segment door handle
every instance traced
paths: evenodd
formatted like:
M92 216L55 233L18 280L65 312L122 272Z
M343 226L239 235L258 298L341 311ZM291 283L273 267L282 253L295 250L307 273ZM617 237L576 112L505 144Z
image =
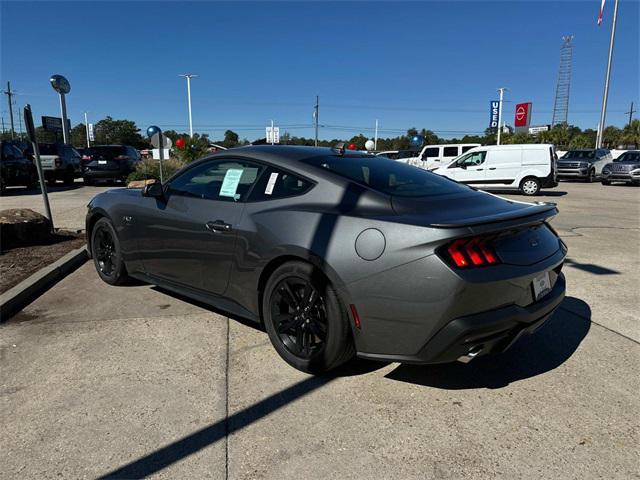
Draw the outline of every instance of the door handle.
M481 171L485 169L482 168L479 168L475 169L475 171Z
M493 167L489 168L489 170L495 170L496 168L497 167Z
M210 221L205 224L206 228L211 231L214 232L227 232L232 230L232 225L224 222L225 221L219 220L215 220L217 221Z

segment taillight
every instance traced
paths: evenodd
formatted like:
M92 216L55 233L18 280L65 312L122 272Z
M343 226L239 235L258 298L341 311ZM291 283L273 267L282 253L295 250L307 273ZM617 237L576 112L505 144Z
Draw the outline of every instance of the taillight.
M62 166L63 163L61 159L59 158L55 158L54 163L56 167L58 167Z
M443 253L447 260L454 266L460 268L464 268L493 265L500 263L499 259L493 248L492 243L493 237L479 236L460 239L454 241L447 246Z
M82 155L82 158L81 156L82 161L90 161L91 159L92 158L88 155Z
M128 156L124 155L121 155L114 157L114 160L120 160L118 161L124 160L128 160L129 158Z

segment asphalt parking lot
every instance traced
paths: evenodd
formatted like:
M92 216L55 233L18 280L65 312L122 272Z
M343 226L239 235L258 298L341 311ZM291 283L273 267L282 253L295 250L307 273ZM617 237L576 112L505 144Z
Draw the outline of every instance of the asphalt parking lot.
M563 182L536 200L557 202L561 213L552 223L568 245L567 298L553 317L536 335L522 340L504 355L481 358L467 365L412 366L357 361L329 377L309 377L287 366L273 350L265 333L250 324L146 285L112 287L101 282L89 262L0 327L0 393L3 429L0 445L1 476L8 478L61 478L130 477L268 479L299 478L397 478L401 479L518 478L639 478L640 336L638 305L640 278L640 188ZM83 228L85 204L101 187L79 187L52 193L54 214L66 228ZM1 198L0 208L32 207L40 211L38 194Z

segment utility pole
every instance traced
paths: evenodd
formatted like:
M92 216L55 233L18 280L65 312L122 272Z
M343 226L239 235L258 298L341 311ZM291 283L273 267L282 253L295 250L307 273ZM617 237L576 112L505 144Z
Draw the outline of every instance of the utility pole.
M375 126L374 145L374 150L377 150L378 131L378 119L376 119L375 122Z
M501 133L503 127L502 126L502 117L503 97L504 93L507 89L505 87L501 87L497 89L500 95L499 98L498 126L497 139L497 145L500 145Z
M189 121L189 128L190 138L193 138L192 111L191 100L191 89L190 85L191 83L191 79L198 76L193 74L182 74L179 76L186 78L187 82L188 109Z
M613 52L614 48L618 6L618 0L615 0L614 7L614 11L612 21L612 25L608 58L604 89L601 113L596 142L596 148L602 148L603 134L605 126L606 112L608 97Z
M12 98L14 94L16 93L11 91L11 88L9 80L7 83L7 90L2 93L7 94L10 119L11 131L11 138L13 139L15 135L14 123L13 114L13 105ZM4 127L3 130L4 132Z
M318 132L319 112L319 96L316 96L316 104L314 108L314 112L315 130L315 145L317 148L318 144Z
M630 110L627 112L624 113L629 115L629 119L628 124L631 125L633 114L634 113L638 111L636 110L634 110L634 102L632 101L630 106Z
M88 116L86 111L84 112L85 126L86 140L87 148L90 148L89 127L88 120Z

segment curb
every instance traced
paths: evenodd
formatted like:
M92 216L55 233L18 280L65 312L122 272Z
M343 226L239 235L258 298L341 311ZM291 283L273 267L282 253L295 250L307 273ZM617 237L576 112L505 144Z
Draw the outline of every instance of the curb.
M4 293L0 297L0 323L4 322L23 308L32 302L42 294L66 276L73 272L88 260L89 256L85 246L84 246L68 253L53 263L41 269Z

